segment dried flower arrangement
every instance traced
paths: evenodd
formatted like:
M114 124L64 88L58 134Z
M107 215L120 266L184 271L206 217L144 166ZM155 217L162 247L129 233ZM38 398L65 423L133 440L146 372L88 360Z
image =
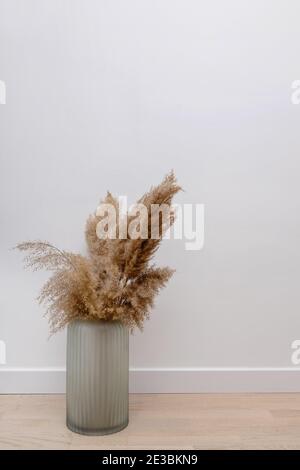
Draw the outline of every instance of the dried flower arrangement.
M88 249L88 257L61 250L47 242L37 241L19 243L16 248L28 253L24 260L26 266L34 270L43 269L53 271L52 275L43 287L38 298L39 302L47 305L47 313L52 334L73 320L78 319L87 319L120 320L132 330L137 325L141 330L144 319L148 317L156 294L167 283L174 271L167 267L160 268L149 264L158 247L164 234L173 223L175 218L174 211L171 206L174 195L181 189L176 180L175 175L171 171L159 185L150 189L138 202L142 204L149 210L148 225L149 237L133 239L129 236L125 238L105 239L98 238L96 228L100 218L96 213L88 218L85 232ZM158 217L158 238L151 238L150 233L152 225L150 207L156 205L167 204L170 209L168 219L163 221ZM104 203L112 204L119 213L119 201L108 192ZM129 212L128 219L132 217Z

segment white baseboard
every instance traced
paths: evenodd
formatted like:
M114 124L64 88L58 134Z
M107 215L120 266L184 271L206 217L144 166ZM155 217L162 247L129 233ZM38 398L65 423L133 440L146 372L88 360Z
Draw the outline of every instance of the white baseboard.
M225 368L146 368L130 369L130 392L135 393L216 393L251 392L300 392L300 368L233 368ZM0 394L24 394L65 393L65 368L0 368Z

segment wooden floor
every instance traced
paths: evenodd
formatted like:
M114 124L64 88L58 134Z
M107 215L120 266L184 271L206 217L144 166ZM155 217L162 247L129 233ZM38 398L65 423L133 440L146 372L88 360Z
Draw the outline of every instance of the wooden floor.
M81 436L68 430L65 425L65 397L61 395L0 395L0 449L300 449L300 393L294 394L237 394L215 395L207 394L195 395L191 394L135 395L130 395L130 422L127 428L116 434L100 437Z

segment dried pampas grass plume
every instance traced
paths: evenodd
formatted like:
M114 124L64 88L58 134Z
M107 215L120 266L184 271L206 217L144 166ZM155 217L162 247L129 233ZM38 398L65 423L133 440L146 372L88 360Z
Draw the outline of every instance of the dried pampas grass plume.
M171 206L173 198L181 189L177 183L175 175L171 171L159 185L150 189L138 202L144 204L148 211L148 238L131 239L128 232L126 239L98 239L96 232L96 227L101 218L95 214L88 218L85 232L88 249L88 257L61 250L47 242L42 241L24 242L19 244L15 247L23 252L27 253L24 259L25 266L34 270L44 269L52 271L52 275L43 287L38 298L39 302L47 306L46 313L49 319L51 333L56 332L75 319L89 319L120 320L131 329L135 327L142 329L143 322L149 315L150 310L154 304L154 299L159 290L164 287L174 272L168 267L160 268L150 264L166 230L174 223L175 217L174 212ZM150 238L150 231L152 226L151 213L151 205L157 205L166 204L170 209L168 218L163 222L159 217L157 229L160 237L154 239ZM118 215L119 211L118 200L108 192L106 198L101 202L112 204ZM117 234L120 228L116 226ZM130 221L131 215L127 214Z

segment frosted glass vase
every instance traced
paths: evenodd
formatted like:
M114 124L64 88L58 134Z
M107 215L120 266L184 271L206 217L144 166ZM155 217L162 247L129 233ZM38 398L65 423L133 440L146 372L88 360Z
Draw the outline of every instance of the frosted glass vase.
M129 364L129 331L121 322L113 321L94 321L76 320L68 325L67 340L67 377L66 381L67 423L68 428L77 433L91 435L102 435L117 432L128 425L128 386Z

